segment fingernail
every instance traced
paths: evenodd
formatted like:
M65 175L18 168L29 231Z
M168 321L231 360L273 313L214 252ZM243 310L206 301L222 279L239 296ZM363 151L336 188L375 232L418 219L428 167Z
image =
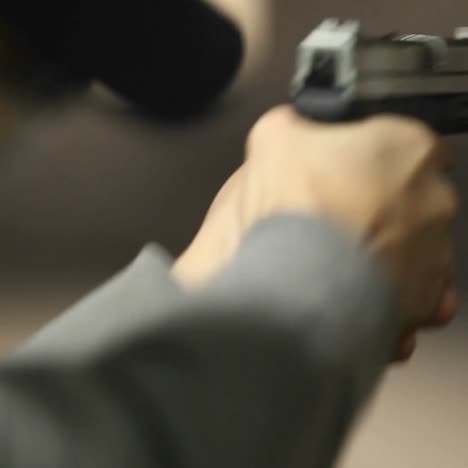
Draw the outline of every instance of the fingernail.
M397 355L397 360L401 361L405 361L409 359L413 355L416 348L416 335L411 335L401 340Z
M438 314L436 318L437 325L446 325L453 321L456 316L458 305L458 294L455 288L451 288L445 295Z

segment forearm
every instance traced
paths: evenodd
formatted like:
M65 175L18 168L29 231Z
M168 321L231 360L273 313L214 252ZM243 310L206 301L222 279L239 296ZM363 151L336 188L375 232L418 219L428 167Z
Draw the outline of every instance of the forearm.
M173 259L159 246L151 244L145 247L131 264L94 290L41 329L9 358L9 362L20 363L36 363L43 365L57 364L61 366L84 366L94 363L103 353L107 353L120 343L129 341L143 331L158 328L168 317L172 313L173 305L179 303L183 294L181 287L172 278L169 270Z
M19 366L0 371L0 465L5 468L20 468L39 467L58 468L72 466L78 468L121 468L132 466L143 468L155 466L144 443L145 433L139 426L138 418L120 397L118 391L102 377L90 371L68 370L35 366Z
M326 223L294 216L274 218L257 226L246 239L234 261L203 290L184 296L166 307L164 320L136 336L126 345L99 357L89 369L71 378L83 383L58 387L67 394L64 405L50 409L54 396L40 391L42 379L23 381L7 392L1 408L16 407L29 418L31 405L43 408L27 426L55 433L71 423L64 415L73 411L73 400L88 388L91 401L84 401L83 418L93 418L91 408L99 409L103 399L109 402L108 417L95 435L96 440L108 432L113 441L122 440L120 458L124 460L134 453L162 466L223 466L292 467L329 466L360 404L371 391L390 356L396 335L395 312L389 288L378 267L365 251ZM100 466L118 467L111 449L102 448ZM8 450L17 450L23 442L20 436L16 445L4 440ZM84 467L97 465L92 457L77 466ZM11 388L10 368L4 378L6 389ZM74 443L61 439L58 444L66 449ZM60 370L51 379L67 380ZM53 458L49 458L48 466L62 466ZM28 465L2 463L8 468ZM123 424L113 424L113 413ZM88 438L87 432L79 432L78 437ZM11 406L10 397L18 402ZM129 431L137 436L128 438Z

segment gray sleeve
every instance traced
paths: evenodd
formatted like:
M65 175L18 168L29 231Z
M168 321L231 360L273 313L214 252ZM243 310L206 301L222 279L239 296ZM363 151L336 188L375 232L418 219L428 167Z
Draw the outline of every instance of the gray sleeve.
M218 466L225 468L248 466L275 468L330 467L356 411L375 385L395 345L397 312L390 285L371 255L326 221L297 216L278 216L258 224L247 237L234 261L203 290L191 295L182 295L166 307L165 319L104 354L80 370L11 365L2 370L0 381L0 465L9 468L37 467L38 451L43 465L52 468L62 466L117 468L131 465L141 467L183 468Z
M154 326L165 319L173 303L179 301L183 293L182 288L173 279L170 274L172 259L162 248L154 244L148 244L131 264L38 331L32 338L22 345L9 357L9 361L18 364L22 362L53 363L64 365L81 365L94 360L101 354L114 347L120 342L128 340L138 332Z

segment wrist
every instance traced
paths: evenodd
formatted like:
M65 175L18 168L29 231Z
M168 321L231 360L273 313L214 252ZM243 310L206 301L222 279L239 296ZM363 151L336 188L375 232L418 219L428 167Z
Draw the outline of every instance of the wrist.
M185 287L190 289L202 286L204 284L226 265L235 254L238 243L234 239L233 231L228 229L220 229L213 225L204 225L201 230L188 248L175 262L172 269L172 273L176 280Z

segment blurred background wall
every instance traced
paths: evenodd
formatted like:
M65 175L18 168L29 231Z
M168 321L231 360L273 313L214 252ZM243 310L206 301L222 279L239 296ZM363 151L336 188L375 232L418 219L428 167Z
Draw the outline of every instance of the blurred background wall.
M175 254L184 248L195 232L211 199L226 177L242 161L244 141L248 130L259 116L271 106L286 100L297 44L322 18L331 16L360 18L368 31L379 33L394 31L445 34L468 21L468 5L463 0L396 0L389 2L378 0L216 0L217 5L242 22L248 42L248 55L239 78L215 116L194 125L179 129L168 129L156 124L128 118L117 98L97 84L88 95L55 109L29 116L20 131L3 140L0 161L0 346L4 353L18 344L39 326L131 260L145 242L159 241ZM465 344L468 325L462 315L448 331L423 337L417 356L409 366L391 371L352 438L341 463L342 468L468 468L468 448L465 443L468 432L468 356ZM455 177L465 203L468 174L468 138L458 137L451 140L458 155ZM464 291L468 276L467 230L467 206L456 232L460 284ZM14 102L1 108L2 115L15 111Z

